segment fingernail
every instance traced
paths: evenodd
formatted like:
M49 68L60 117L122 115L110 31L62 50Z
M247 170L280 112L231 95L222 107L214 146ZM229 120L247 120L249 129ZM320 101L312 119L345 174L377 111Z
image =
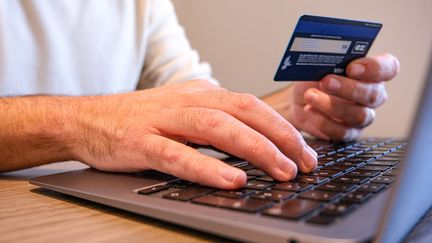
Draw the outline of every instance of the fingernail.
M350 74L354 76L357 76L361 75L365 72L365 68L364 65L358 64L353 64L352 66L351 64L350 70Z
M336 91L340 89L341 87L341 82L336 79L332 78L328 81L327 86L327 90L332 91Z
M303 150L302 155L303 161L307 168L309 172L315 169L317 165L317 159L315 155L308 149L305 147Z
M285 174L289 174L290 176L294 176L295 173L296 175L296 168L295 164L288 159L284 154L280 153L279 153L277 161L278 161L278 165L279 169L285 173Z
M237 184L238 184L242 181L246 181L246 176L244 172L237 169L231 168L224 168L221 173L222 177L227 181Z

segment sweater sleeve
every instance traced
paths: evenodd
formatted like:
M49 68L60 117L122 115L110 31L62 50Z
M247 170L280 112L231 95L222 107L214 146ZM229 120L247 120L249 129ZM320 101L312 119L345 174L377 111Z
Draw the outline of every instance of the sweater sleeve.
M148 42L143 69L138 85L138 89L142 89L195 79L206 79L219 86L219 82L212 78L211 68L209 64L200 62L198 53L192 49L184 30L178 21L173 4L170 0L154 0L150 2L147 22L148 34Z

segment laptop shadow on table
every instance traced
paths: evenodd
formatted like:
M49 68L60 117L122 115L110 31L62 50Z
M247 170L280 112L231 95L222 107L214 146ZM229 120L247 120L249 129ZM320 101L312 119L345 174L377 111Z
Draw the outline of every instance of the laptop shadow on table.
M34 193L70 203L82 207L84 207L104 213L107 213L115 216L145 224L183 234L189 235L203 240L215 242L238 242L207 233L195 230L189 228L166 222L153 218L140 215L119 209L97 203L83 199L68 195L53 191L43 188L37 188L29 190Z

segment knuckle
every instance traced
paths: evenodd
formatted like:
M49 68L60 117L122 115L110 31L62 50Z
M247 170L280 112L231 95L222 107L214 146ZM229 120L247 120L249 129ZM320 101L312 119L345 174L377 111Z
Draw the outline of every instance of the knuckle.
M353 101L359 102L365 99L364 98L365 89L360 82L356 81L353 81L351 84L351 89L348 91L352 93L351 94Z
M187 162L180 164L181 171L184 172L184 178L193 182L198 182L203 180L205 178L201 177L206 174L205 171L207 167L202 165L205 164L201 162L203 162L201 158L193 156L188 156L186 159Z
M196 114L196 118L199 122L194 124L198 125L196 126L196 130L201 133L204 132L208 131L208 129L216 129L221 127L227 123L228 123L229 117L222 112L216 110L212 110L208 109L210 110L202 110Z
M300 141L300 143L304 143L304 141L299 131L294 127L289 125L290 126L286 126L282 131L284 131L280 133L280 137L281 141L286 141L286 142L294 140L295 141Z
M368 101L369 105L374 106L375 106L378 100L379 94L380 94L379 90L375 87L371 89L369 94Z
M373 85L368 95L368 101L367 105L371 107L376 107L382 104L387 100L388 96L383 84L379 84L381 85Z
M175 168L177 166L173 166L181 159L181 153L177 150L172 148L171 146L171 142L167 139L160 142L158 146L156 148L156 153L162 158L165 163L164 163L167 167L167 169L171 168Z
M238 109L239 109L242 111L249 111L253 109L258 105L260 101L256 96L250 94L246 94L238 94L238 97L236 105Z
M250 134L248 137L246 147L245 145L246 150L251 152L255 158L261 158L264 153L269 149L269 143L264 139L259 136L254 135Z

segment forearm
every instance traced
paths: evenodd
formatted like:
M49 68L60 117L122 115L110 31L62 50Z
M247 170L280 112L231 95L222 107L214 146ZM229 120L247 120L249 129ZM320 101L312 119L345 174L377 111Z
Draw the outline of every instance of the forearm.
M74 159L73 151L75 140L73 134L71 125L76 114L74 104L78 98L66 97L40 96L31 96L27 97L0 98L0 171L6 171L29 167L48 163L56 161L61 161Z

